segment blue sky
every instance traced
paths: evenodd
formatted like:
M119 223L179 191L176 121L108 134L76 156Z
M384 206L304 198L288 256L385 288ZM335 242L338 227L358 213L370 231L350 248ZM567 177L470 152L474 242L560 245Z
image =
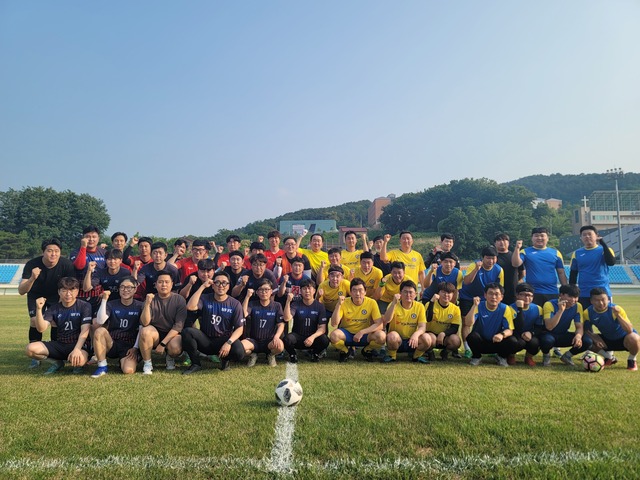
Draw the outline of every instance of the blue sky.
M533 174L601 172L614 166L637 172L640 155L640 27L640 3L635 1L372 1L244 1L28 2L7 0L0 2L0 157L3 168L0 191L38 185L91 194L104 200L112 219L109 229L171 237L186 234L207 235L294 210L417 191L464 177L487 177L502 182Z

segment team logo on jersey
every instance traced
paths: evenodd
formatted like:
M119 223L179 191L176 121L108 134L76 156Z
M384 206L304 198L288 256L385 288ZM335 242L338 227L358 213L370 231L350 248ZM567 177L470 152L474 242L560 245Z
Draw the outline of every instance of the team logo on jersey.
M412 312L411 317L413 319L417 318L417 316L414 312L413 314Z
M417 261L417 257L412 257L411 260L412 262L416 262Z
M367 310L366 309L362 309L361 312L362 315L366 315L367 314Z
M338 291L338 295L340 296L344 296L344 292L342 291Z
M454 317L453 316L452 314L448 314L447 318L450 320Z

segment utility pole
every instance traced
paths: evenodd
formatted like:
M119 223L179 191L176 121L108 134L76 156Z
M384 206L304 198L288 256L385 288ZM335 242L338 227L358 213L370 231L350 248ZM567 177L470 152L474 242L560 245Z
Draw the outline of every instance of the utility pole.
M620 249L620 264L624 265L625 262L624 257L624 249L623 244L621 227L620 210L620 205L618 183L618 179L623 177L625 172L620 168L615 167L606 171L607 175L615 180L616 205L617 211L617 217L618 233Z

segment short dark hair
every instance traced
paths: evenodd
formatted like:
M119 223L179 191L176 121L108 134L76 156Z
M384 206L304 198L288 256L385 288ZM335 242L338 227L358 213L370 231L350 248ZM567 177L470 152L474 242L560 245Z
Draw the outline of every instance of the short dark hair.
M175 240L173 244L175 246L183 245L186 247L190 246L189 245L189 241L183 238L179 238Z
M449 239L455 241L455 236L451 233L446 232L441 234L440 239L442 241L446 239Z
M244 259L244 255L241 251L237 250L235 250L228 253L229 258L230 258L234 256L238 256Z
M454 293L456 290L456 286L450 282L448 282L442 281L444 282L439 282L437 286L437 290L438 292L443 291L449 293Z
M268 263L268 261L267 257L263 254L256 254L250 258L250 264L252 265L259 262L264 264Z
M487 246L482 249L481 254L482 257L488 256L491 257L496 257L498 256L496 248L493 246Z
M410 280L405 280L401 282L399 290L401 291L405 288L408 287L412 288L417 291L417 287L415 283L412 280L408 279Z
M578 286L576 285L571 284L567 284L565 285L561 285L559 289L559 293L567 295L574 298L578 298L580 295L580 290Z
M42 241L41 246L42 251L44 252L49 245L54 245L58 247L60 249L62 249L60 240L56 238L50 238Z
M364 281L360 278L354 278L350 283L350 290L354 288L355 286L362 285L365 289L366 291L366 285Z
M320 233L313 233L310 238L311 241L315 236L316 236L320 237L323 242L324 242L324 236Z
M337 253L341 255L342 251L340 248L334 247L328 250L327 254L330 255Z
M362 252L360 256L360 261L368 259L373 260L373 255L371 252L365 251L367 252Z
M237 235L233 234L226 237L226 243L233 241L240 243L241 241L240 237Z
M165 242L154 242L151 246L151 250L162 249L166 252L167 252L168 248Z
M341 266L331 265L328 270L328 274L335 272L338 272L344 275L344 271Z
M399 235L399 239L400 237L401 239L402 235L407 234L411 235L412 239L413 237L413 236L411 232L406 230L405 231L401 231Z
M110 237L113 242L115 238L119 236L123 236L126 242L128 239L128 237L126 233L122 232L116 232Z
M445 252L440 255L440 260L441 262L446 259L450 259L457 263L459 260L457 256L457 255L452 252Z
M298 256L297 256L292 259L288 260L291 265L292 265L295 263L300 263L304 265L304 261L302 257Z
M487 284L484 289L484 293L487 293L489 289L497 289L502 293L500 294L504 295L504 288L500 283L496 282L492 282L492 283Z
M172 279L171 280L173 284L173 278L170 272L166 270L160 270L158 273L157 271L156 280L160 278L162 276L168 276Z
M83 228L82 233L83 235L94 232L100 235L101 232L100 232L99 228L95 225L90 225Z
M499 240L505 240L509 241L510 239L509 235L506 233L498 233L494 238L494 242L495 242Z
M531 234L531 235L544 233L548 235L548 229L545 227L536 227L532 229Z
M214 273L213 280L221 276L224 276L230 283L231 279L228 273L224 271L221 270Z
M74 277L62 277L58 282L58 289L78 289L80 288L80 284L78 279Z
M261 287L265 285L267 285L273 290L274 288L272 282L267 278L263 277L256 283L256 287L255 290L257 290Z
M139 284L136 278L131 275L128 275L120 279L120 284L125 281L130 281L134 286L138 286Z
M148 237L140 237L138 241L138 245L141 243L147 243L150 245L154 244L152 238Z
M351 234L353 234L357 239L357 235L353 230L349 230L344 233L344 236L345 240L347 236Z
M373 238L373 242L376 242L380 240L383 241L384 239L384 237L380 235L378 235Z
M316 284L315 283L312 279L305 277L300 281L299 286L301 288L307 287L309 286L315 289L316 288Z
M113 248L115 249L108 249L105 255L105 260L114 259L123 259L123 254L122 250Z
M211 246L208 241L207 241L203 239L196 239L192 242L191 247L203 247L207 250L210 250Z
M596 287L596 288L591 289L590 294L590 298L596 296L598 296L604 294L608 296L608 292L604 288L600 287Z
M390 264L390 267L392 271L394 268L399 269L405 270L405 265L403 262L397 261L395 261Z
M250 245L250 250L266 250L264 243L260 242L252 242Z
M580 234L584 231L590 230L597 234L598 232L597 228L595 226L589 225L584 225L586 226L582 226L579 231Z
M515 291L516 294L524 292L531 293L535 293L535 289L534 288L531 284L527 283L521 283L516 286Z
M284 244L285 243L289 240L294 240L296 243L297 245L297 240L294 236L288 235L290 236L287 236L282 239L282 243Z
M203 259L199 260L197 264L198 270L214 270L216 267L215 262L211 259L206 258L208 259Z
M267 238L280 238L281 236L280 232L277 230L272 230L267 234Z

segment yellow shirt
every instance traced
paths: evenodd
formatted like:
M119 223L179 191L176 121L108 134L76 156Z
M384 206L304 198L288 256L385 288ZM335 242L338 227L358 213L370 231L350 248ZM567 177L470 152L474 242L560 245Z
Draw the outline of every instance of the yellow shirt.
M341 255L341 259L342 265L347 267L349 270L358 268L360 264L360 256L364 250L356 250L353 252L349 252L346 250L342 250Z
M384 302L389 303L393 300L395 294L400 293L400 284L396 284L391 274L387 274L383 279L383 282L385 282L385 286L382 288L380 300Z
M366 296L372 298L379 284L382 279L383 275L382 271L378 267L373 267L370 273L366 274L360 269L362 268L357 268L355 272L354 278L358 278L362 279L365 283L366 287Z
M461 312L459 307L452 302L451 301L447 307L442 307L439 302L436 300L432 302L434 306L433 309L433 316L432 321L427 322L427 326L426 331L433 333L436 335L445 331L452 325L461 325Z
M347 298L341 306L341 315L340 327L354 334L363 329L368 327L381 317L377 302L370 298L365 297L362 305L357 306L353 302L352 298Z
M393 316L389 324L389 331L394 331L398 333L403 340L409 339L411 336L417 329L420 324L426 323L425 306L418 301L413 301L412 306L408 309L403 308L400 301L395 306L393 313Z
M316 276L319 271L322 261L325 261L327 265L329 264L328 253L321 250L316 252L310 249L299 248L298 251L300 253L306 255L310 263L313 274Z
M318 290L323 289L323 295L322 302L327 310L334 311L338 300L338 296L348 296L350 293L350 282L343 279L336 289L329 285L329 279L322 282L318 288Z
M387 253L387 258L389 262L399 261L404 263L406 279L412 279L417 285L419 281L419 272L423 272L426 268L422 255L418 252L412 249L409 253L405 253L398 249L392 250Z
M350 269L343 265L339 266L343 269L344 275L344 279L349 281L350 273ZM324 279L328 279L328 271L331 265L327 263L323 271L323 277Z

